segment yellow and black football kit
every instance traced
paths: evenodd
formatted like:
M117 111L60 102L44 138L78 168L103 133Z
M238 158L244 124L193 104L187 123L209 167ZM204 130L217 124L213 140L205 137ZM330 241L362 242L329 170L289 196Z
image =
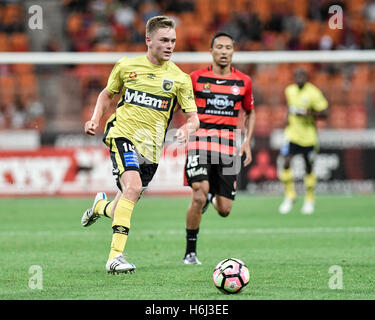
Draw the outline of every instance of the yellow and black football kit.
M135 170L139 172L143 188L147 187L155 173L158 165L166 132L177 102L184 112L197 112L190 76L181 71L174 63L168 61L161 65L153 65L145 55L134 58L125 57L117 62L110 75L106 90L113 94L121 94L121 98L117 106L116 111L107 121L103 140L109 148L113 165L113 173L116 177L117 185L122 192L120 177L126 170ZM114 209L112 226L113 232L111 246L108 261L111 270L119 264L116 258L120 256L124 250L130 228L130 219L136 203L122 196L114 208L114 202L105 199L98 201L93 210L95 214L109 216Z
M118 178L125 170L136 170L140 172L144 188L148 184L155 172L160 156L167 128L172 117L177 102L184 112L197 112L190 76L179 69L173 62L167 61L162 66L152 64L145 55L134 58L124 57L117 62L110 75L106 90L113 94L122 93L115 113L111 115L107 122L103 141L110 149L115 174Z
M308 82L301 88L296 84L289 85L285 90L285 94L288 106L288 124L284 132L286 143L282 146L280 154L284 156L302 154L307 164L312 165L318 148L318 140L314 117L306 115L309 110L319 112L327 109L328 103L321 91L311 83ZM280 179L284 184L286 197L292 199L296 198L296 192L294 186L292 170L289 168L287 169L282 169L280 173ZM305 177L304 181L306 188L306 200L310 201L314 201L314 192L317 179L314 173L310 172Z
M315 124L313 116L304 117L297 115L300 113L304 113L310 110L319 112L327 109L328 105L327 101L319 89L311 83L308 82L300 89L297 84L293 84L284 89L289 111L288 118L288 124L285 130L286 139L291 142L303 147L312 146L316 146L318 142Z

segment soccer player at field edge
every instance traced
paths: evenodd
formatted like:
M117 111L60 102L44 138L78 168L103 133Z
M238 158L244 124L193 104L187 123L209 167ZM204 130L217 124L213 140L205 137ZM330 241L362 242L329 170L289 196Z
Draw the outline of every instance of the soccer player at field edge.
M231 211L236 192L236 179L241 167L240 156L245 155L243 165L248 166L252 160L250 144L255 124L255 117L251 78L233 67L231 64L234 51L234 42L232 36L224 32L219 32L212 37L210 51L212 58L212 65L203 69L192 72L191 75L201 128L194 134L189 137L188 152L185 167L185 175L187 184L192 187L192 200L186 214L186 248L183 264L201 264L197 257L196 251L199 228L203 214L211 203L220 216L227 217ZM246 135L239 151L236 145L236 129L240 108L244 109Z
M286 214L290 212L296 199L293 175L290 165L293 155L302 154L305 164L305 174L304 183L306 191L303 205L301 209L301 214L313 214L315 207L315 187L317 182L317 178L313 171L313 166L318 150L318 140L315 122L315 118L326 118L327 114L328 102L322 93L318 88L308 81L306 69L302 68L297 68L294 72L294 84L289 85L285 90L285 94L288 107L287 124L284 133L286 142L280 150L280 154L283 158L283 167L279 174L279 178L284 184L285 197L279 208L280 214Z
M106 195L102 192L97 194L92 207L87 210L82 216L81 223L84 227L89 226L101 216L106 216L113 219L112 227L113 231L111 247L106 266L107 273L126 273L135 271L135 265L126 261L124 251L130 227L130 220L136 202L156 172L167 128L177 103L184 112L187 122L176 131L177 142L186 143L189 134L195 132L199 127L199 121L193 93L191 80L188 74L181 71L170 59L174 49L176 40L175 22L166 16L157 16L147 20L145 41L147 46L147 54L134 58L124 57L117 62L110 75L106 88L100 93L91 119L85 123L85 132L90 135L95 135L95 130L98 126L101 118L108 110L114 97L120 97L116 110L107 121L103 141L109 148L111 158L113 165L113 171L119 191L113 201L108 201Z

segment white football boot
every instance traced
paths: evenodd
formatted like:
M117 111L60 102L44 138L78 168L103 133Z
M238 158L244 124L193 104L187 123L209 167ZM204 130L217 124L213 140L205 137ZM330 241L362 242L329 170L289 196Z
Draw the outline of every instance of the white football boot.
M292 208L294 203L294 199L293 199L286 197L285 197L283 201L279 207L279 213L282 214L286 214L290 212Z
M305 199L302 209L301 207L301 213L304 214L308 215L313 214L314 210L314 202L310 201L306 201Z
M102 200L106 200L107 198L106 194L103 192L98 192L94 200L93 206L85 211L81 219L81 223L83 227L87 227L96 222L97 219L100 218L100 215L94 213L94 209L98 201Z
M195 252L190 252L192 253L189 253L184 257L183 262L185 264L195 264L200 265L201 263L198 259Z
M126 261L125 256L124 254L117 254L112 260L108 260L106 264L106 269L107 273L113 274L126 273L134 273L136 268L135 265Z

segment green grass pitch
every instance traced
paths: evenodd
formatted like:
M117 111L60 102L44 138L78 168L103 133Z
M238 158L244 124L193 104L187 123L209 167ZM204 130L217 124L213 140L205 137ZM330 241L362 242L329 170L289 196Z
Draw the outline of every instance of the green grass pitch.
M231 215L226 218L220 217L211 206L204 215L199 233L198 256L203 265L182 265L182 259L185 248L185 213L191 199L182 197L168 198L142 197L133 212L131 229L126 248L128 259L138 267L135 274L109 275L104 271L111 240L111 220L103 217L87 229L80 226L82 212L92 205L93 198L56 198L0 199L0 300L88 299L163 300L192 300L313 299L375 299L374 269L375 265L375 195L345 196L318 196L315 214L308 216L298 213L302 203L301 197L289 215L279 215L277 209L282 197L263 197L239 195L235 201ZM237 295L227 295L220 292L214 287L211 276L214 268L219 261L231 257L239 258L247 264L250 272L250 284ZM30 268L35 265L41 268L41 287L32 289L32 278L35 274ZM330 284L338 285L337 274L328 272L333 265L341 268L342 289L330 289Z

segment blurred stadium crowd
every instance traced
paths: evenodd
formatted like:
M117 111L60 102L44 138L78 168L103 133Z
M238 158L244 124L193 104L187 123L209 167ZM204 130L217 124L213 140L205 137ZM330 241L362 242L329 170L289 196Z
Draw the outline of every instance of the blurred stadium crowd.
M53 17L51 21L63 21L59 30L61 37L46 36L44 42L36 46L35 35L27 26L27 21L29 1L3 0L0 4L0 52L50 51L105 52L145 51L144 39L145 23L152 16L164 14L174 17L177 23L177 40L176 51L208 51L211 36L220 29L230 32L236 40L236 50L248 51L271 50L330 50L375 49L375 2L370 0L329 1L325 0L266 0L262 1L250 0L55 0L48 1L50 7L45 7L45 16ZM42 132L46 130L81 130L80 124L90 116L99 92L105 85L112 65L97 66L81 65L60 67L19 64L15 65L0 65L0 129L35 128ZM375 78L374 66L368 63L358 64L302 64L309 71L310 81L322 89L330 104L330 115L328 121L322 122L318 126L329 128L351 128L362 129L375 126L375 94L373 85ZM282 127L286 110L283 92L285 87L293 81L292 74L295 64L276 64L272 65L240 65L236 67L252 76L257 114L256 135L269 135L272 129ZM330 16L327 9L334 4L340 5L344 11L343 29L330 29L328 23ZM186 73L203 66L202 64L184 64L180 66ZM48 33L52 28L50 23L39 34Z

